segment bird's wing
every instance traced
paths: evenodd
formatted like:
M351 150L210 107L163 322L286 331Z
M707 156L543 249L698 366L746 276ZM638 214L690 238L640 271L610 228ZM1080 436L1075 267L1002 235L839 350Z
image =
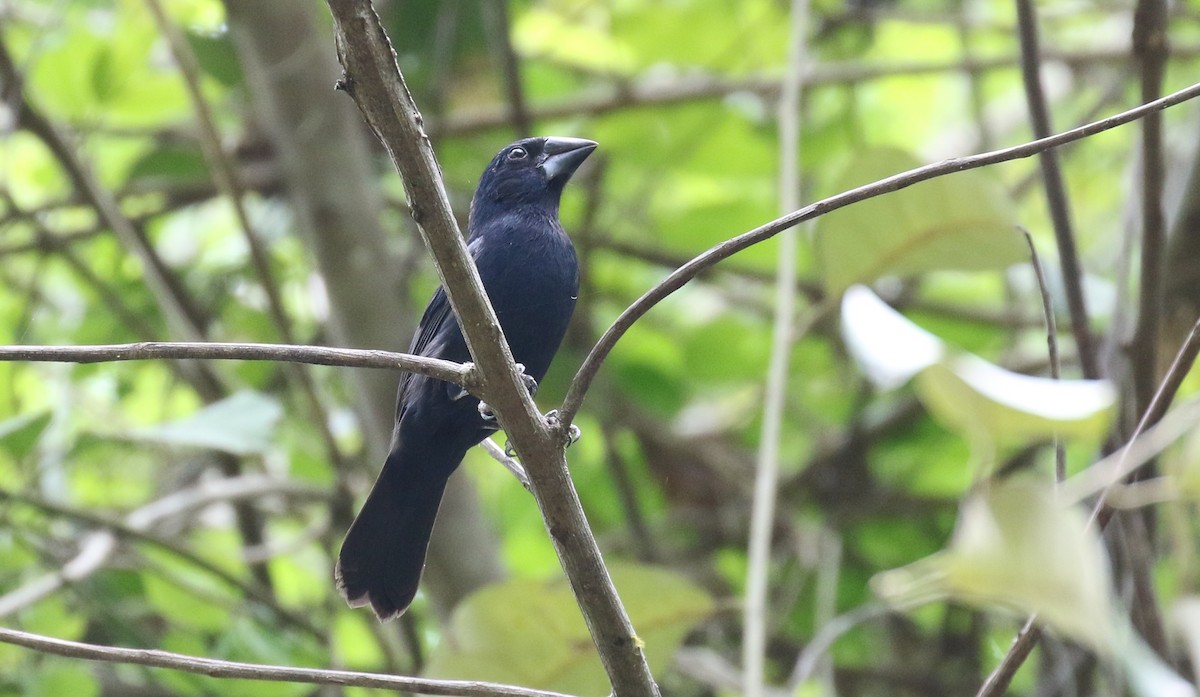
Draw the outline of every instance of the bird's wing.
M452 309L444 288L439 286L427 306L418 326L417 331L409 348L409 353L416 355L441 358L439 344L443 342L438 338L448 321L453 321ZM406 372L400 377L397 394L396 419L397 423L403 415L406 405L406 395L409 386L416 374Z
M409 353L429 357L442 357L437 355L435 337L443 327L452 312L448 297L443 286L439 286L426 308L418 326L417 332L409 348ZM435 349L432 353L429 349Z
M455 317L444 286L439 286L426 308L409 349L409 353L429 357L463 361L469 360L469 356L446 355L447 343L457 344L453 337L458 333ZM399 421L405 408L405 396L407 387L415 374L403 373L398 388L396 421ZM468 250L474 260L480 255L482 242L478 239L472 239L468 244ZM454 385L448 385L452 392L458 392Z

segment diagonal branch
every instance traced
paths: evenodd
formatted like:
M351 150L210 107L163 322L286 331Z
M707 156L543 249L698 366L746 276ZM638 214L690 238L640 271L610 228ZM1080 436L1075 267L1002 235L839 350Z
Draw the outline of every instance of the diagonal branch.
M388 151L403 180L411 213L430 252L481 377L480 393L494 410L525 466L545 524L617 697L657 697L659 691L650 673L642 647L603 562L571 480L563 452L566 440L539 414L518 373L509 348L450 209L440 169L422 125L421 116L398 69L395 54L371 4L357 0L328 0L333 19L338 55L345 73L338 85L352 96L368 123Z
M718 244L687 262L625 309L605 332L586 358L573 380L559 413L560 423L563 427L571 422L581 406L591 383L603 362L617 342L635 322L656 305L705 271L742 250L766 240L794 226L857 202L902 189L920 182L954 173L1033 156L1050 149L1094 135L1200 96L1200 82L1147 104L1055 135L1019 145L970 156L945 160L920 167L820 200L747 232Z

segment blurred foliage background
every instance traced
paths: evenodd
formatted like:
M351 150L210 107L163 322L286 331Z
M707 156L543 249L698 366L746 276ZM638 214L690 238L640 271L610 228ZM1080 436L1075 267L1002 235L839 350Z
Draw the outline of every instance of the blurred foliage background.
M1197 315L1196 108L1189 103L1164 113L1163 206L1172 232L1165 260L1149 278L1163 287L1156 344L1132 340L1147 277L1140 275L1142 146L1137 125L1106 132L1060 150L1104 385L1084 381L1070 333L1053 230L1034 158L941 179L831 216L800 232L797 330L790 351L768 593L767 681L806 695L973 695L1007 649L1025 611L1041 608L1054 626L1013 684L1010 695L1120 694L1125 688L1094 618L1116 608L1180 674L1199 625L1180 622L1199 584L1190 473L1196 442L1169 451L1154 491L1108 527L1110 563L1078 535L1019 534L998 551L959 529L942 579L914 574L923 606L864 619L836 641L810 681L788 685L802 651L835 616L873 606L870 578L948 547L962 500L1015 472L1046 490L1054 479L1053 435L1067 435L1067 471L1078 472L1124 438ZM392 420L394 373L245 362L28 363L0 362L0 617L5 625L59 637L246 661L490 679L595 696L608 690L531 497L479 448L455 476L439 520L421 596L402 621L383 626L344 605L332 586L332 554L381 462ZM342 93L326 7L312 0L0 0L0 344L107 344L154 340L303 343L402 350L436 282L389 161ZM525 134L591 137L602 145L567 190L561 215L584 264L583 290L571 332L537 398L552 409L591 344L625 306L693 255L778 215L780 159L799 157L804 203L920 164L1030 140L1014 5L1003 0L815 0L803 17L779 0L449 0L376 2L433 141L462 225L478 173L498 148ZM653 310L622 340L604 366L577 421L585 438L568 452L576 485L666 695L739 694L746 551L780 246L775 239L733 257ZM1130 47L1133 3L1047 0L1039 5L1044 84L1058 130L1137 105L1143 75ZM0 645L0 695L367 695L369 690L234 681L112 664L87 664ZM1191 0L1170 6L1165 91L1191 84L1200 52L1200 8ZM1041 299L1017 223L1030 231L1049 276L1067 387L989 370L1049 375ZM789 30L801 21L806 40L798 149L781 154L777 101L788 72ZM1004 495L994 525L1064 525L1040 498ZM868 296L842 309L842 291L865 282L905 317ZM908 335L935 355L913 365Z

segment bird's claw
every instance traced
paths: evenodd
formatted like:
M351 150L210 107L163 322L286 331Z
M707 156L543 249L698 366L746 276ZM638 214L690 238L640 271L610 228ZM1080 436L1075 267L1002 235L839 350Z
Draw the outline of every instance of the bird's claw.
M526 374L524 365L519 362L515 364L521 379L527 391L531 397L535 397L538 391L539 387L537 380Z
M565 447L569 447L580 440L582 437L582 431L578 426L573 423L567 426ZM559 414L558 410L552 410L544 416L551 425L552 430L557 430L561 428L561 424L559 420Z
M483 420L487 422L496 422L496 417L489 405L482 401L480 401L477 406L478 413Z
M446 383L447 392L452 401L457 401L470 396L470 392L464 387L451 383ZM468 362L463 365L473 372L475 370L474 363Z
M518 457L518 453L515 447L510 443L512 442L506 439L504 448L504 452L507 457L514 458Z
M568 427L567 434L567 439L566 448L581 440L582 436L582 431L576 424L572 424Z

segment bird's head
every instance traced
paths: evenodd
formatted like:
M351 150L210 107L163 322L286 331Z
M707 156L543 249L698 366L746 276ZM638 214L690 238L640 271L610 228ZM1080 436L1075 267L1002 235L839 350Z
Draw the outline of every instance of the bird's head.
M565 184L580 165L597 147L598 143L586 139L563 137L536 137L519 140L500 150L481 176L472 205L473 210L484 204L507 206L524 204L547 205L556 209Z

